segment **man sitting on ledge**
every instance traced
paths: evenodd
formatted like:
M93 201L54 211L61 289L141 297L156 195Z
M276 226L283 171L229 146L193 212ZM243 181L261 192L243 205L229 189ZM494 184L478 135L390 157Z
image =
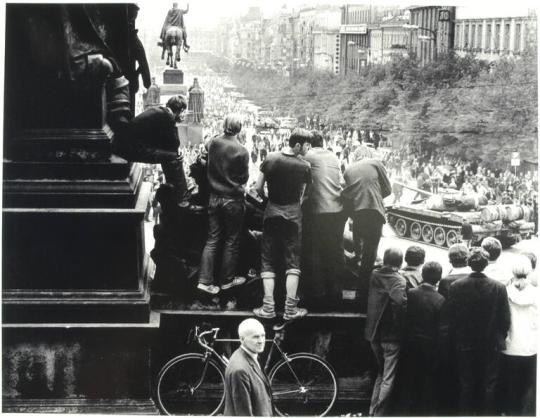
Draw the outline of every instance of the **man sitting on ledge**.
M170 98L167 102L165 107L161 106L149 108L127 123L116 130L113 145L113 152L129 161L133 161L153 164L160 163L162 167L166 182L174 186L177 203L180 207L189 208L187 184L183 167L183 155L178 151L180 144L176 123L182 120L183 114L187 107L186 99L181 94ZM192 205L193 210L201 208Z

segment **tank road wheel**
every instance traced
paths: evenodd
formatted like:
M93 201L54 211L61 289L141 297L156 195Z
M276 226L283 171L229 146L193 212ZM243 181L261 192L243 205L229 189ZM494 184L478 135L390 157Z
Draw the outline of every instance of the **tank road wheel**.
M422 237L423 241L427 243L431 243L433 241L434 235L433 229L431 225L427 224L422 227Z
M396 234L398 237L402 237L406 236L407 232L407 223L404 219L400 218L398 218L395 223L394 227Z
M449 247L458 242L458 233L454 230L451 229L446 232L446 243L447 247Z
M436 245L440 246L444 246L446 242L446 234L443 228L441 227L435 227L433 235L433 239Z
M417 241L421 239L422 233L422 229L421 225L417 222L413 222L410 227L410 236L412 239Z

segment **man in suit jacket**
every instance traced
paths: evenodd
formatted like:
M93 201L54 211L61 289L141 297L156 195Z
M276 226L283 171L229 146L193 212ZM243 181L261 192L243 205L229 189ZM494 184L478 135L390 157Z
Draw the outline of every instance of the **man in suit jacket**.
M374 385L369 412L371 416L384 416L388 413L400 351L407 303L406 286L406 280L398 273L403 261L403 253L397 248L390 248L385 251L383 259L383 267L373 270L369 285L368 306L365 330L365 337L370 343L378 365L378 374Z
M238 332L241 341L241 345L232 355L225 372L225 399L224 416L273 416L273 409L271 388L268 379L258 362L257 356L264 351L265 341L265 331L263 325L254 318L248 318L239 325Z
M458 243L451 246L448 251L448 257L452 267L448 274L439 282L438 291L445 299L448 297L450 286L456 281L463 278L468 277L471 272L471 268L467 265L469 254L469 250L465 244Z
M445 309L448 316L448 329L457 351L459 382L460 387L459 402L460 415L495 415L495 397L500 353L505 347L505 341L510 325L510 312L507 291L503 284L486 276L483 271L488 264L489 254L481 248L472 249L468 262L473 272L468 277L455 281L450 288L449 295Z
M441 310L445 299L437 292L436 286L442 276L442 266L436 262L427 262L422 269L422 282L418 287L409 289L407 296L406 336L404 351L402 358L404 367L403 382L404 403L407 409L398 411L400 415L413 415L428 416L436 414L437 410L436 402L438 385L439 365L440 330Z

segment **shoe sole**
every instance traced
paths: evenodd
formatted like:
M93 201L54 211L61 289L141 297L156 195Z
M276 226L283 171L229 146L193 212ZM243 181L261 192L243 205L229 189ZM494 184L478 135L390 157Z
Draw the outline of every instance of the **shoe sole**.
M247 281L242 283L237 284L233 284L233 283L220 286L220 289L223 290L227 290L232 288L235 287L243 285L247 283Z
M212 292L207 291L203 289L197 287L197 289L200 293L201 292L206 295L215 296L219 294L219 291L214 293Z

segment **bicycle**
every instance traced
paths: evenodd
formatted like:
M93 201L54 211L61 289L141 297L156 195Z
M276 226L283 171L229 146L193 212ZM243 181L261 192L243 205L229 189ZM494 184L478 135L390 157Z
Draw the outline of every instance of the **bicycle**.
M214 348L215 342L239 342L239 339L217 339L220 328L213 328L203 332L197 325L194 329L194 338L204 351L203 353L188 353L177 356L168 361L159 372L156 390L156 396L160 410L167 415L188 415L193 414L216 415L221 412L224 402L224 372L229 360L224 354L219 354ZM332 408L337 398L338 392L337 377L331 365L320 356L310 353L297 353L289 355L284 352L281 347L285 334L285 324L273 326L274 338L265 340L272 344L264 366L265 374L268 370L275 352L282 358L275 362L267 375L271 384L275 410L280 416L300 415L325 416Z

